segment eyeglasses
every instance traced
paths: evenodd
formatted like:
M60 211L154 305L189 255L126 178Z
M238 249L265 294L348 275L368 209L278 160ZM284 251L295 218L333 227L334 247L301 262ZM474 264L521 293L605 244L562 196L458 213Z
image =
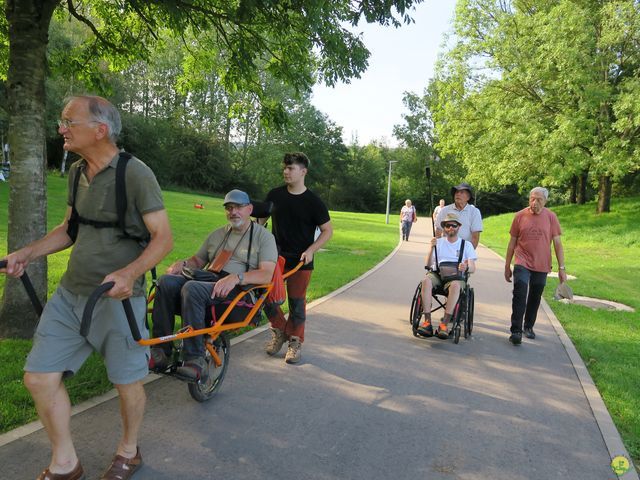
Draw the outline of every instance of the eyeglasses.
M58 127L61 128L68 129L71 127L84 124L98 123L100 122L92 121L76 121L64 119L59 119L57 122Z
M454 223L448 223L443 225L445 229L450 228L458 228L459 226L458 224Z
M247 206L249 204L243 204L239 205L235 204L226 204L228 205L224 205L224 207L227 212L231 212L234 210L239 210Z

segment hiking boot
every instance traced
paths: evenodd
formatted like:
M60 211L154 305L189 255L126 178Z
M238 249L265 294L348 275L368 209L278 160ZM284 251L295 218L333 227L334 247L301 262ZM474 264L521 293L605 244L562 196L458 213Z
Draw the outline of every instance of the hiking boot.
M291 336L288 346L288 349L285 356L285 362L289 364L298 363L301 358L301 348L302 344L300 341L299 337Z
M284 332L277 328L269 328L272 336L271 340L267 343L265 347L265 351L267 354L272 356L276 354L280 351L286 340Z
M207 378L207 364L203 357L196 357L183 362L183 365L176 369L176 375L180 378L192 382L199 382L197 381L205 382Z
M165 370L169 365L169 359L167 355L162 347L152 347L150 350L149 369L155 371L161 371Z
M522 341L522 333L518 332L514 333L513 332L509 338L509 341L514 345L520 345Z
M428 337L432 337L434 333L433 330L430 319L429 319L425 317L420 323L417 329L416 328L417 332L423 336Z
M527 338L531 339L535 339L536 338L536 334L534 333L533 329L529 327L525 327L524 330L524 334Z

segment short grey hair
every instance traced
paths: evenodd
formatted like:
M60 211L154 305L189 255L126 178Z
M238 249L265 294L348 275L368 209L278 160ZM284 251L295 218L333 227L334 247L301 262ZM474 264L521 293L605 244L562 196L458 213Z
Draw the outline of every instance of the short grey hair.
M534 187L530 192L530 196L534 193L541 193L544 197L545 201L548 199L549 193L548 189L538 186L539 187Z
M114 105L103 97L92 95L79 95L68 97L65 101L65 106L74 100L79 99L86 100L90 114L92 120L106 125L109 133L109 139L115 144L122 129L122 124L119 112Z

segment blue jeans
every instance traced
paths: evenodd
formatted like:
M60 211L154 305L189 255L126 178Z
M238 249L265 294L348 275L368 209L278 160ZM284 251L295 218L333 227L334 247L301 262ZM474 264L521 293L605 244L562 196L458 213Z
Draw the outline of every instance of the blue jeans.
M410 221L403 221L402 224L402 233L403 239L404 239L408 240L409 236L412 226L412 222Z
M214 299L211 298L214 283L190 280L181 275L166 274L159 278L152 312L153 326L153 336L157 337L169 335L173 333L175 321L174 315L178 314L182 316L183 327L190 325L196 330L204 328L210 324L213 317L211 306L216 306L216 315L221 315L227 307L224 300L231 300L242 290L236 286L225 299L218 298ZM204 336L197 336L184 339L183 344L183 354L185 360L189 360L195 357L202 357L204 353ZM243 321L249 309L244 307L235 307L224 323L233 323ZM171 351L171 343L159 344L168 355Z
M533 328L535 323L539 306L541 301L541 297L546 284L547 273L532 271L520 265L515 265L513 272L513 290L511 324L511 333L521 333L523 330L523 320L524 322L524 328Z

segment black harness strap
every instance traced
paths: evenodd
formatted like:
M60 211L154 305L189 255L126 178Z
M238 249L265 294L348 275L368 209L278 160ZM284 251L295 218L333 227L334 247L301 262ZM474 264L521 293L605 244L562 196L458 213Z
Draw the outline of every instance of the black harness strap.
M463 252L464 254L465 240L461 239L461 244L459 252L458 262L458 266L461 262L462 264ZM436 271L439 272L439 267L437 255L437 248L434 244L434 249L436 264Z
M131 239L137 241L144 249L150 240L150 235L143 237L133 236L126 231L125 220L127 206L126 181L126 169L128 162L133 156L126 152L120 152L118 162L116 168L116 201L117 221L103 221L90 219L80 216L76 207L76 198L80 177L82 172L78 169L73 183L72 196L72 211L68 223L67 233L74 243L76 239L79 227L79 224L89 225L95 228L116 228L122 231L121 238Z
M253 233L254 223L255 222L251 221L250 229L250 233L248 249L246 263L245 262L246 272L248 272L250 268L250 258L252 246Z

